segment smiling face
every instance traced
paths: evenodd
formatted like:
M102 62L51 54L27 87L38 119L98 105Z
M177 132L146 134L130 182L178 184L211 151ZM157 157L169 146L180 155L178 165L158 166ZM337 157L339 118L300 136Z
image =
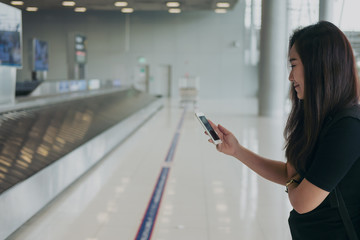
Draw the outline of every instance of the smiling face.
M303 99L304 97L304 68L301 60L300 57L297 52L294 44L291 48L289 54L289 63L290 61L291 70L289 76L289 81L291 81L297 93L297 95L299 99Z

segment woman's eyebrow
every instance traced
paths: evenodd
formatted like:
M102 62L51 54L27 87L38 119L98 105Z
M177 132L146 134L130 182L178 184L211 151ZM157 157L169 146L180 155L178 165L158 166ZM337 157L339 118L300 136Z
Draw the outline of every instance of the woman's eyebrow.
M290 62L297 60L297 58L290 58L289 61Z

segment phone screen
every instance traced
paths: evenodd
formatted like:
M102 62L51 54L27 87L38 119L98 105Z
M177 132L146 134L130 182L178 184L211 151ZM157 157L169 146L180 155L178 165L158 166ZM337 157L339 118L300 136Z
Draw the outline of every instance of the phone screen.
M215 131L211 126L207 119L203 116L201 116L199 117L201 121L202 121L204 125L211 135L212 137L215 141L220 140L219 136L217 135Z

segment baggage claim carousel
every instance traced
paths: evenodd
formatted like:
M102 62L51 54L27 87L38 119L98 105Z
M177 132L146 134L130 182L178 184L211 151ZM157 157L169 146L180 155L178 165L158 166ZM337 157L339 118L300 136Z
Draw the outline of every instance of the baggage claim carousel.
M88 94L63 96L58 101L50 101L51 97L47 99L41 99L41 105L35 101L26 107L19 107L4 111L0 115L0 210L1 214L0 223L0 239L4 239L34 215L57 195L93 166L163 106L163 100L132 88L126 88L117 90L106 91L99 94Z

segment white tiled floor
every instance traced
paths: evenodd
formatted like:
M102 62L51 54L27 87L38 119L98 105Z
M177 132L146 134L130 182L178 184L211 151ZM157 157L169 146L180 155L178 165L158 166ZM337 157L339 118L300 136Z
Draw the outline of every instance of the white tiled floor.
M208 142L190 107L186 113L180 136L151 240L230 240L234 239L257 240L286 240L291 239L287 222L288 215L291 208L283 187L260 178L236 160L217 152L213 145ZM139 227L178 124L183 110L173 101L161 110L134 134L111 153L93 169L74 184L11 236L8 239L29 239L40 240L44 239L91 240L134 239ZM231 113L224 114L224 110L219 114L205 107L207 115L214 121L221 123L233 132L244 146L267 157L283 161L283 122L278 119L262 118Z

